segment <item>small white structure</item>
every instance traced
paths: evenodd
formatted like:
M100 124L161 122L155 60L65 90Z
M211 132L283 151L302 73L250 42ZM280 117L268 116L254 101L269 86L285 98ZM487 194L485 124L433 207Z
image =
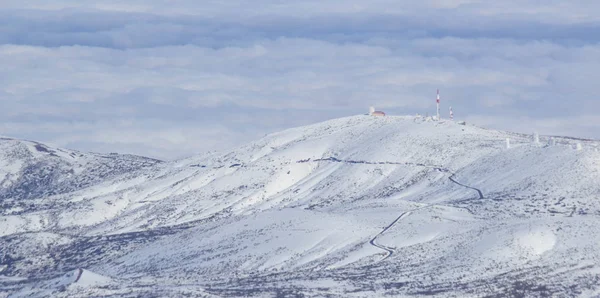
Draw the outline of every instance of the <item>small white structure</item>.
M418 113L415 115L414 122L419 123L425 120L426 120L423 116Z
M576 150L578 151L582 151L583 149L582 143L577 143L576 146Z
M535 145L539 145L540 143L540 138L538 133L536 132L534 132L533 137L533 142Z
M506 138L506 149L510 149L511 147L511 143L510 138Z
M550 137L549 141L549 145L551 146L555 146L556 144L556 139L555 141L554 137Z

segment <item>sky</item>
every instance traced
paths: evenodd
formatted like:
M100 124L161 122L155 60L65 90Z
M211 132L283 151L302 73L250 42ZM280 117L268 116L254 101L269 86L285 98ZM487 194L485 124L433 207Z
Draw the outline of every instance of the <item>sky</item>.
M276 131L340 117L366 113L370 105L394 115L435 114L435 92L440 88L443 117L451 104L456 118L484 127L522 132L600 138L600 102L596 97L600 64L600 13L600 1L514 0L495 1L451 0L392 1L322 0L293 1L271 0L240 1L153 0L1 0L0 9L0 135L45 142L56 146L85 151L129 153L170 160L237 146Z

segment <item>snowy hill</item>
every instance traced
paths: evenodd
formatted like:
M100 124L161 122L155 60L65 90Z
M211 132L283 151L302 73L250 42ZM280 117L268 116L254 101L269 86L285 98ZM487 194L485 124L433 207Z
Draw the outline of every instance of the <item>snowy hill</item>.
M410 117L387 117L352 116L276 133L231 151L164 163L133 156L86 154L48 147L37 143L2 139L0 199L0 289L17 297L30 295L67 297L97 295L134 296L287 296L291 295L351 297L413 295L463 296L551 295L590 296L600 293L600 252L596 248L600 238L597 228L600 220L600 143L592 140L541 137L540 143L533 143L531 136ZM86 271L90 282L77 286L65 275ZM506 138L511 138L511 148L506 147Z
M51 147L37 142L23 141L5 138L0 138L0 208L2 217L0 223L8 222L0 232L0 237L15 232L32 231L42 227L55 224L58 216L73 203L72 193L81 190L85 190L106 180L143 169L150 168L160 163L156 160L137 156L111 154L107 155L83 153ZM38 217L37 213L47 215Z
M97 154L84 154L76 151L53 148L37 142L23 141L0 137L0 199L24 200L49 196L57 194L65 193L84 188L114 176L157 164L159 161L147 158L125 155L111 154L107 155Z

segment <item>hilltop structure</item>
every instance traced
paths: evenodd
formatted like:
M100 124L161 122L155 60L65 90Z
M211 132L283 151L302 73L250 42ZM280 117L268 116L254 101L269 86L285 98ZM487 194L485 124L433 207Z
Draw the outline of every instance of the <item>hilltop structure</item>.
M372 116L376 116L381 117L387 115L382 111L376 111L374 107L370 107L369 111L369 115Z

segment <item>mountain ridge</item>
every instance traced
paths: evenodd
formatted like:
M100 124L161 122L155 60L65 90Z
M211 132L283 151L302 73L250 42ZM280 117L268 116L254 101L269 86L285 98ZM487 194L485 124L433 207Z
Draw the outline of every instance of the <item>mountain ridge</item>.
M0 286L17 296L36 295L74 296L96 295L135 296L152 294L177 295L257 296L284 293L309 296L369 296L400 295L475 296L523 292L530 296L595 293L596 265L600 255L592 250L594 241L600 239L594 228L600 214L600 156L597 141L542 137L539 145L530 136L480 128L448 121L438 122L411 116L378 118L358 115L282 131L231 150L169 162L153 162L140 157L113 155L106 164L123 163L88 179L81 187L64 188L53 180L46 186L57 191L33 192L30 197L0 196L1 209L0 224L9 228L0 233L0 270ZM52 283L64 284L64 275L80 268L103 277L110 285L78 287L74 281L57 288ZM7 163L15 160L5 156L0 162ZM506 138L511 138L511 148L506 148ZM583 143L582 151L575 148L577 143Z

